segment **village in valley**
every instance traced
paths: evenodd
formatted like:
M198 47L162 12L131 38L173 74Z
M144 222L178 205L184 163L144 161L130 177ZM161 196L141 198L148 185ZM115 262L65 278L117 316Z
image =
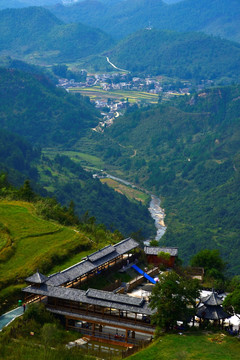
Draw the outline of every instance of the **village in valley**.
M127 109L147 106L149 104L155 104L169 100L174 97L187 95L188 96L194 91L200 91L207 87L212 86L213 80L203 80L195 86L189 81L182 81L170 79L163 76L153 76L141 77L133 76L128 72L114 72L98 74L89 74L86 69L81 69L81 82L73 79L60 78L57 86L63 88L68 92L79 93L89 97L90 99L101 112L102 120L94 130L99 132L103 132L105 127L110 127L113 123L114 119L124 114Z

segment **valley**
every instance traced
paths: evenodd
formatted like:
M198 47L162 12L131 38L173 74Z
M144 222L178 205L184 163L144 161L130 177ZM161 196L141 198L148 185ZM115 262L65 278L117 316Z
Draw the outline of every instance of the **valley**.
M3 0L0 5L0 326L4 320L1 315L14 308L19 317L0 331L0 359L9 360L57 360L77 359L88 360L100 357L105 360L136 359L221 359L238 360L240 321L240 190L240 63L239 0L107 0L82 1L63 0Z

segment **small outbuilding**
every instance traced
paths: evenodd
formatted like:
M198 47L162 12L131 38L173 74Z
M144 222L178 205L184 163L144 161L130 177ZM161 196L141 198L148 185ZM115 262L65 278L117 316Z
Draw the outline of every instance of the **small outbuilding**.
M174 267L176 259L178 255L178 248L174 247L161 247L149 246L145 246L144 249L145 255L146 253L148 263L155 264L153 265L158 266L162 264L168 267Z

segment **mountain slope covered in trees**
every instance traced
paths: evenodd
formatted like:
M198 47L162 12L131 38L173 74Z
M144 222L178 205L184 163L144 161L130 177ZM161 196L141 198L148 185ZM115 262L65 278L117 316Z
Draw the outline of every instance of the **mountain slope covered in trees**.
M9 178L13 184L20 185L26 177L34 181L34 187L41 193L46 193L45 189L59 200L63 205L67 205L74 199L78 216L82 216L88 211L89 217L95 216L97 223L103 223L109 228L114 230L118 229L125 235L142 230L143 236L151 236L154 232L154 224L146 207L138 203L132 203L125 197L104 185L98 179L93 179L91 173L84 171L82 167L74 163L68 158L57 157L51 160L41 155L40 147L69 148L85 134L94 125L98 123L98 113L88 99L81 96L75 96L57 88L42 75L25 73L17 70L0 68L0 135L1 143L0 170L9 173ZM25 137L24 141L21 137Z
M183 33L170 31L152 30L141 30L118 43L118 44L109 54L111 61L119 67L126 69L136 74L141 73L159 75L166 75L172 77L176 76L183 79L205 79L228 78L240 80L240 45L236 43L199 33Z
M170 246L178 246L180 250L180 256L187 260L196 252L205 248L218 248L228 263L230 271L239 273L239 269L240 202L239 184L240 168L240 134L239 130L240 98L240 86L234 86L208 90L192 97L185 97L172 103L161 105L151 109L131 113L123 119L119 119L105 133L106 140L102 137L97 138L103 148L102 155L106 161L123 170L128 178L155 192L163 197L163 205L166 209L167 231L162 243ZM108 157L108 146L122 152L118 158ZM131 157L134 148L137 156Z
M89 25L100 28L118 38L122 38L131 33L149 26L149 24L155 28L182 31L200 31L219 36L236 41L240 41L239 19L240 13L240 4L238 0L203 0L199 1L185 0L169 5L161 0L120 0L114 3L106 4L99 1L86 1L80 2L66 8L62 5L56 5L50 9L57 16L66 22L82 22Z
M57 88L42 75L34 75L11 69L0 68L0 127L23 136L33 143L50 146L52 144L64 146L75 139L75 140L82 136L87 129L94 126L98 123L98 118L99 114L88 100L80 95L74 96L61 89Z
M7 9L0 11L0 54L7 55L14 57L27 59L32 62L34 61L42 63L51 62L65 62L74 61L80 58L101 52L109 47L112 43L111 37L100 30L91 28L85 25L79 24L65 24L46 9L39 7L29 7L20 9Z

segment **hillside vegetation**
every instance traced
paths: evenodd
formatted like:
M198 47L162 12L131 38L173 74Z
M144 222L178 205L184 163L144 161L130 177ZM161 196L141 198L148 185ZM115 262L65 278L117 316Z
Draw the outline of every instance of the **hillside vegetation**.
M31 62L36 62L44 64L49 63L74 61L80 58L95 54L107 49L112 43L111 37L100 30L91 28L85 25L79 24L65 24L46 9L39 7L30 7L18 9L7 9L0 11L0 54L29 60Z
M96 223L101 223L113 231L118 230L126 236L139 232L142 237L154 236L155 230L154 223L147 208L147 203L145 207L140 201L131 201L125 196L115 191L102 183L97 179L93 179L91 172L84 171L78 162L72 160L67 156L58 154L51 159L44 156L38 168L40 176L39 182L51 195L56 197L62 204L67 205L74 199L75 211L82 219L87 211L89 217L94 215Z
M68 262L69 266L80 261L82 257L104 246L108 243L114 243L123 238L119 232L112 233L104 228L104 226L95 224L92 218L86 216L80 220L75 216L73 204L68 207L62 207L53 199L49 198L45 199L38 196L33 193L27 181L19 190L12 187L7 183L4 175L1 175L0 202L0 295L1 305L4 309L8 304L3 301L7 298L10 303L16 294L23 285L26 277L34 273L37 269L44 273L51 273L54 267L61 268L61 264Z
M94 216L97 223L103 223L109 228L120 231L126 236L142 229L143 236L149 236L154 233L154 224L146 206L136 202L132 202L92 177L92 173L84 171L82 167L66 157L57 156L56 147L61 149L70 148L94 125L98 122L98 113L88 99L79 95L75 96L55 87L43 75L24 73L17 70L0 68L0 133L1 143L0 170L9 173L8 180L15 185L20 186L26 178L33 180L33 187L39 193L46 196L47 192L58 199L63 205L68 205L74 199L77 214L81 217L88 211L89 217ZM41 156L40 146L54 147L56 154L51 160L46 156Z
M155 342L147 348L129 357L128 360L153 360L151 359L160 360L171 360L175 359L196 360L200 359L203 360L237 360L239 356L239 343L237 339L220 333L198 334L189 333L181 335L177 334L166 335L161 337Z
M51 11L58 17L66 22L81 22L91 26L98 27L117 38L122 38L140 29L146 28L150 25L156 29L160 29L180 31L199 31L240 42L239 15L240 17L240 4L238 0L204 0L198 1L188 0L184 0L174 4L167 4L161 0L119 0L114 2L106 3L95 1L85 1L74 4L68 7L61 5L56 5L51 7Z
M193 254L201 249L208 248L213 249L218 248L228 263L229 271L236 273L240 272L238 251L239 247L240 217L240 202L239 183L240 159L239 136L240 90L238 86L212 89L191 97L186 97L171 103L149 109L136 112L116 121L113 126L105 131L105 137L96 135L96 142L101 142L102 154L106 163L110 163L125 172L125 176L160 195L163 197L163 206L166 210L167 232L161 243L170 246L178 246L180 251L180 257L189 260ZM108 146L120 152L118 157L113 157L109 152ZM136 150L136 156L131 158L132 148Z
M126 69L136 74L143 74L163 75L185 79L194 79L198 80L205 79L214 79L228 78L239 81L240 77L240 69L239 65L240 59L240 45L236 43L231 42L199 33L184 33L168 31L150 30L142 30L133 34L126 39L122 40L109 54L111 61L119 67Z
M71 140L77 139L83 135L87 128L94 126L98 123L98 118L99 114L91 104L88 99L81 96L82 95L73 96L69 94L64 90L57 88L42 75L34 75L11 69L0 68L0 127L9 131L25 137L32 143L50 146L51 144L60 145L67 145Z

